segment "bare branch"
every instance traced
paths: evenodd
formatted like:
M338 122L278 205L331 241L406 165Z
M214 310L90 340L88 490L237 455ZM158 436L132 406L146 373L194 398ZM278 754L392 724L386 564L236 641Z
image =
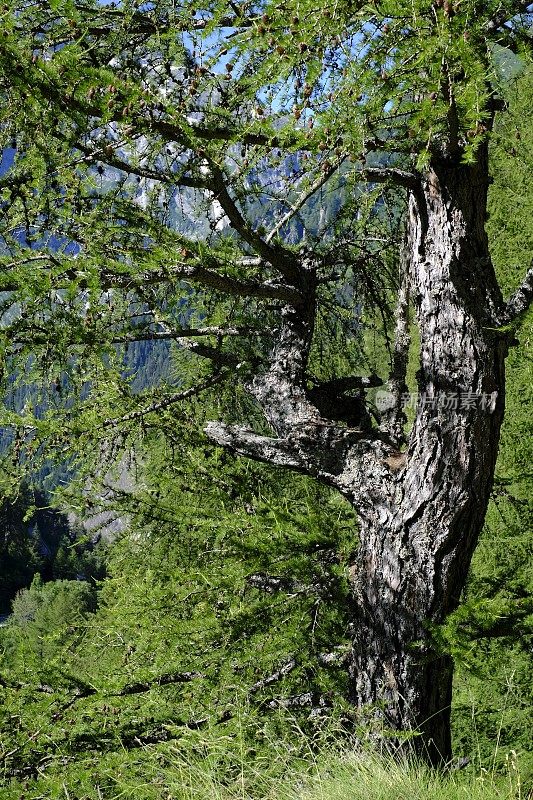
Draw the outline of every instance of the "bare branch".
M237 453L263 462L305 471L307 466L304 460L299 457L290 441L286 439L278 439L258 434L241 426L226 425L225 423L212 421L206 426L205 433L215 444L229 449Z
M419 177L414 173L394 168L375 168L365 167L355 174L360 180L372 183L390 183L404 187L414 189L419 185Z
M211 336L239 336L248 333L252 333L251 329L239 328L224 328L217 326L210 326L203 328L177 329L152 331L141 330L119 336L113 337L112 342L116 344L140 341L157 341L174 340L182 338L187 338Z
M346 160L346 156L333 164L318 177L298 199L296 202L278 222L265 238L265 242L269 243L280 231L298 212L305 204L329 179L339 168L342 163Z
M266 687L278 681L295 669L296 665L296 661L293 658L273 673L270 675L258 681L250 687L249 694L253 694Z
M390 478L388 468L381 459L393 450L385 435L378 432L338 426L327 420L319 420L298 426L294 425L284 438L275 438L259 434L241 426L229 425L219 421L209 423L203 431L216 444L240 455L262 462L295 470L312 476L326 484L337 488L355 504L356 500L360 514L366 507L373 507L373 499L368 490L368 482L364 477L370 468L382 494ZM354 481L354 469L360 476L360 480ZM353 456L346 458L349 451Z

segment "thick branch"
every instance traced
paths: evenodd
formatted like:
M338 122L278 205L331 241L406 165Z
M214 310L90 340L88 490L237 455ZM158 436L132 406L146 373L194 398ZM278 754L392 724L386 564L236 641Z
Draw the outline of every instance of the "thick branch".
M105 290L116 288L132 289L136 287L169 282L175 280L186 280L238 297L250 297L296 303L301 302L301 295L296 290L274 282L259 283L250 281L241 281L199 265L190 266L183 264L160 269L141 272L134 274L103 269L100 275L101 288ZM60 285L62 277L68 281L75 281L80 291L92 285L83 270L75 268L76 263L73 259L71 267L65 269L64 273L56 276L50 275L51 279L56 280ZM0 292L17 292L21 287L22 279L14 281L5 274L0 276ZM42 260L54 260L52 254L42 257Z
M208 424L205 429L206 435L216 444L231 450L236 453L262 462L290 468L306 472L308 465L295 451L294 445L287 439L278 439L258 434L246 428L213 421Z
M211 186L216 198L230 221L231 226L237 231L244 241L248 243L259 255L279 270L286 279L293 284L297 284L299 271L296 262L285 248L278 246L273 246L253 230L247 223L228 190L225 177L221 169L210 163L213 176L213 181Z
M275 438L261 435L243 427L230 425L220 422L210 422L205 429L206 435L216 444L240 455L262 462L295 470L312 476L330 486L334 486L356 506L359 514L375 513L376 504L388 508L388 495L393 486L390 466L386 459L394 450L384 434L354 428L342 427L318 418L318 422L293 426L284 438Z
M416 174L396 168L374 168L366 167L356 174L360 180L372 183L392 183L407 188L415 189L419 184L419 179Z
M208 359L217 367L226 366L233 368L237 368L242 361L236 355L222 351L218 348L196 342L186 340L181 346L201 357Z
M497 321L498 326L506 326L518 320L529 308L533 300L533 265L528 271L521 285L511 297L507 303L502 314L499 317Z
M396 322L394 348L392 356L392 367L388 383L388 396L383 394L382 423L379 428L389 434L399 446L405 442L404 427L407 420L403 407L403 399L408 389L406 381L410 344L411 340L409 314L409 273L407 260L408 256L408 249L407 242L404 242L401 255L401 277L396 312Z
M188 123L196 138L206 141L213 141L238 142L244 145L253 146L263 146L273 148L281 146L289 147L297 145L301 138L294 135L284 134L282 142L279 136L247 131L245 128L207 127L195 121ZM167 141L184 141L185 135L182 129L177 125L164 120L156 119L151 122L151 129L157 132Z
M138 330L140 331L113 337L113 343L117 344L141 341L159 341L174 340L182 338L187 338L213 336L238 336L252 332L248 329L232 328L225 328L217 326L209 326L204 328L177 329L154 331Z
M317 381L317 386L322 390L333 393L341 393L349 391L381 386L383 384L383 380L373 373L369 376L350 376L333 379L329 381L321 382Z
M299 293L293 289L272 282L258 283L245 281L241 281L198 265L192 266L181 265L146 273L134 277L128 276L128 285L150 283L159 283L174 279L189 280L207 287L238 297L252 297L279 300L289 302L299 302L301 298ZM113 283L103 288L112 288ZM120 277L113 274L113 278Z

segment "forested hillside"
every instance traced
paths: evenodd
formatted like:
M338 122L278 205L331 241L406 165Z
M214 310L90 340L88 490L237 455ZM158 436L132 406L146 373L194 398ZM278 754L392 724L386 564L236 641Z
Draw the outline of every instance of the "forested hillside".
M232 4L176 10L172 5L59 3L7 9L0 49L3 153L11 153L1 175L0 313L3 383L0 543L0 796L6 799L270 800L527 799L533 790L531 509L532 279L523 275L533 253L533 82L528 5L417 3L408 9L395 0L375 8L306 9ZM121 525L105 537L81 523L102 514L120 518Z

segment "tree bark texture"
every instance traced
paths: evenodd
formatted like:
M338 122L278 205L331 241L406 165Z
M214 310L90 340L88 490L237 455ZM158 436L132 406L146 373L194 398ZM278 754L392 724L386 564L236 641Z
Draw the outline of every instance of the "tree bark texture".
M409 194L406 244L407 280L400 301L406 305L405 290L413 302L420 339L417 413L405 448L389 415L379 428L342 423L320 412L305 384L305 375L314 315L314 286L301 287L302 305L285 306L269 369L250 386L276 435L262 436L244 428L211 423L207 431L216 442L253 458L303 471L340 490L353 504L359 517L358 546L349 574L355 607L351 631L353 645L349 663L351 701L359 710L373 708L383 727L393 732L417 732L409 744L433 764L450 760L451 659L432 650L430 627L441 622L457 606L489 502L504 406L504 362L507 350L506 336L494 326L503 305L490 257L484 226L488 180L487 155L484 150L474 166L435 162ZM390 388L399 392L403 376L396 374ZM404 340L406 325L399 325Z
M504 366L507 344L492 326L502 301L490 259L484 227L486 206L487 172L483 157L475 167L434 166L423 179L421 190L409 198L408 236L410 285L420 337L419 400L404 463L392 481L397 490L389 506L361 521L359 551L350 572L357 612L353 625L352 698L357 707L381 699L385 726L401 730L412 728L423 734L412 743L433 762L450 759L450 718L452 667L450 659L432 652L427 624L438 624L457 606L486 512L492 484L504 404Z

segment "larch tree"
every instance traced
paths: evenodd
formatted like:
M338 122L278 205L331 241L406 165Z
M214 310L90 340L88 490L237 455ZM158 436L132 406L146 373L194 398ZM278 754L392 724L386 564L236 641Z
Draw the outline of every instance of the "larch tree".
M434 763L450 759L451 658L434 651L430 630L458 604L489 501L504 407L504 362L520 320L533 298L533 270L505 301L493 270L485 226L489 182L488 149L495 114L505 113L505 64L531 50L529 3L470 0L386 0L369 5L342 1L323 8L305 0L216 3L54 1L26 4L13 0L4 5L0 53L2 76L1 274L4 370L35 386L23 405L4 412L14 459L27 463L35 453L84 451L95 438L116 440L129 427L227 380L242 384L265 420L253 426L240 419L210 421L205 433L213 443L250 458L303 472L339 490L353 505L359 518L349 576L354 602L349 665L351 702L360 708L372 707L389 730L418 733L414 746ZM365 410L364 389L382 383L376 375L354 375L347 357L341 370L315 368L328 320L341 319L356 341L368 307L387 326L394 315L395 335L380 415ZM179 351L203 361L196 382L136 395L105 376L128 342L180 341ZM406 373L412 328L418 337L418 401L411 429L405 425ZM53 399L68 391L68 403ZM397 237L400 210L404 233Z

